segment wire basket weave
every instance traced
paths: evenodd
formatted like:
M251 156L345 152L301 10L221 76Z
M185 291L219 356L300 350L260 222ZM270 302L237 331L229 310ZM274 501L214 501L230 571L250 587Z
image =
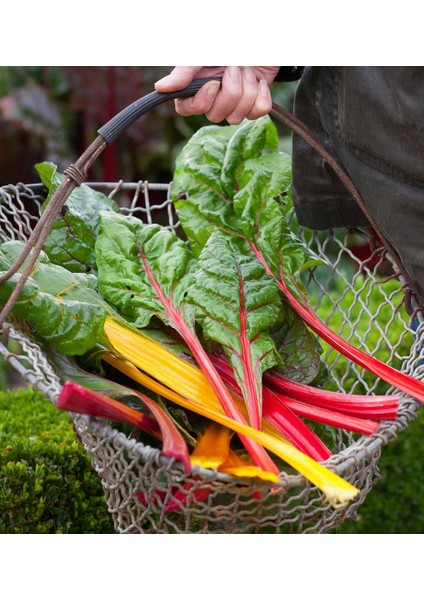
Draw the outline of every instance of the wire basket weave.
M338 509L331 506L320 491L303 477L291 472L282 472L277 490L264 483L258 483L195 467L187 476L176 462L162 455L160 451L129 438L103 420L71 414L76 433L90 456L93 467L101 478L106 502L118 533L324 533L357 516L357 511L379 478L378 462L383 448L416 417L420 404L403 393L397 421L383 421L375 434L366 437L336 429L334 454L325 464L359 489L360 493L348 506ZM304 243L328 263L310 272L306 285L310 292L312 303L318 314L325 310L328 326L339 327L344 338L378 358L417 378L423 378L422 345L424 326L420 317L416 331L412 330L403 303L402 285L380 275L388 259L382 249L377 249L364 262L352 251L351 232L339 230L318 233L300 228L293 224ZM158 222L178 233L179 227L170 198L170 184L139 183L89 184L117 199L123 213L136 216L147 223ZM55 403L61 388L61 381L31 334L9 323L3 329L20 347L19 354L11 353L5 340L0 345L0 352L25 381ZM26 241L36 223L44 200L42 186L18 184L0 188L0 239ZM343 392L374 394L382 383L328 348L323 357L328 369L330 388ZM356 239L368 242L369 232L355 232Z

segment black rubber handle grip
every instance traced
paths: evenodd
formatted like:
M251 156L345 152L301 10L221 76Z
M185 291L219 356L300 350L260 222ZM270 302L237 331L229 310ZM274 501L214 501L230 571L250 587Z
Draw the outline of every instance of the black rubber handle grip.
M177 91L168 93L161 93L154 91L136 101L124 109L99 129L98 132L110 146L119 136L123 132L140 117L152 109L167 101L178 98L184 98L192 96L206 83L212 80L216 80L221 82L222 78L218 77L211 77L207 78L201 78L193 80L187 87Z

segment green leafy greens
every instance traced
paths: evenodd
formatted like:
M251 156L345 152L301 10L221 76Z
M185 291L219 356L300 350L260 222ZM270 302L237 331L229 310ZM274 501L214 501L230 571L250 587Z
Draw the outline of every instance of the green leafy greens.
M88 185L83 184L75 189L64 205L61 216L56 220L44 246L44 250L52 262L60 265L73 272L88 272L96 270L96 261L94 248L99 226L99 214L102 209L119 213L119 208L115 201L101 193L94 190ZM48 162L36 164L36 169L43 183L48 190L47 204L63 179L63 175L57 172L56 166Z
M27 281L21 294L13 309L13 314L29 323L40 337L50 343L62 353L79 355L84 353L96 344L102 331L107 312L104 303L94 289L96 277L80 273L71 273L64 268L51 263L45 253L41 253L36 267ZM8 270L22 252L24 244L18 241L11 241L0 245L0 269L3 273ZM20 275L18 273L0 286L0 303L4 305L12 292Z

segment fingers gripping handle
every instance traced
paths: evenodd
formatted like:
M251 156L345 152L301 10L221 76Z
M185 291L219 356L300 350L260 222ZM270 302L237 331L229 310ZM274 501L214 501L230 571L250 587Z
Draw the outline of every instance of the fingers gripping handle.
M155 91L141 98L124 109L98 130L98 132L106 142L110 145L131 125L144 114L163 103L176 98L185 98L193 96L198 92L203 85L212 80L222 81L220 77L211 77L209 78L201 78L193 80L187 87L177 91L168 93L160 93Z

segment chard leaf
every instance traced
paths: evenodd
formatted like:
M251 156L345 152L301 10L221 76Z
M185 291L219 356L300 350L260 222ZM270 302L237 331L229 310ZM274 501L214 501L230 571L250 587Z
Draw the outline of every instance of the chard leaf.
M265 193L274 198L277 194L285 193L290 184L290 157L279 152L277 131L268 116L258 120L244 123L240 126L220 127L216 126L202 128L188 142L177 159L171 194L182 225L195 255L198 256L212 231L216 228L241 236L245 236L240 223L241 216L247 223L249 208L252 215L251 221L255 227L257 215ZM256 194L252 205L246 206L247 199L253 187ZM249 182L253 175L255 179L253 186ZM215 148L218 143L218 150L208 150Z
M99 289L108 302L119 309L120 313L138 328L147 327L153 317L157 317L165 323L179 330L178 321L183 318L183 313L187 313L187 321L193 320L187 312L184 298L193 276L194 260L185 243L167 229L158 225L145 225L138 219L109 212L102 212L100 232L96 245L97 261L99 276Z
M287 305L284 305L284 318L280 327L279 327L271 333L280 355L281 359L278 369L284 376L292 380L307 384L315 380L319 373L321 368L321 360L317 345L317 341L294 311L290 309Z
M28 322L40 337L52 344L63 354L82 354L95 345L103 327L107 312L104 304L93 288L95 277L82 274L73 274L60 266L51 264L47 256L41 252L37 265L25 285L12 311L15 316ZM0 270L4 272L9 269L22 252L24 244L18 241L11 241L0 245ZM5 303L15 287L20 275L16 274L0 286L0 305Z
M216 230L210 237L199 258L194 285L188 290L188 299L196 308L196 319L201 325L205 336L221 344L233 369L237 381L243 393L252 426L260 429L262 412L262 373L278 363L279 357L273 340L268 331L281 321L282 306L280 301L278 287L273 279L266 274L264 269L252 254L247 255L241 254L230 237Z
M52 262L60 265L73 272L89 272L96 267L95 254L95 243L99 226L99 211L104 210L118 212L119 208L115 201L83 184L74 190L64 205L61 216L57 218L45 243L44 250ZM46 162L34 165L43 183L50 190L44 207L48 204L53 194L65 176L57 172L57 168L53 163Z
M402 373L368 355L352 345L329 329L316 315L308 303L300 282L299 275L302 270L315 263L315 257L301 256L299 251L294 254L295 260L290 264L286 257L290 256L291 244L276 246L270 246L268 239L260 236L250 228L250 233L243 224L241 226L250 244L251 248L268 273L275 277L281 290L290 306L296 311L310 328L334 348L359 365L401 390L408 393L420 400L424 400L424 386L421 382ZM193 221L190 225L193 232L196 215L202 214L201 199L198 188L194 204L195 210L190 212L190 203L188 207L188 214L193 216ZM187 214L182 214L180 218L183 227ZM206 227L205 220L198 220L198 225ZM186 194L192 204L190 190L186 190ZM215 224L219 219L219 213L214 214ZM240 235L239 231L232 231L228 229L234 235ZM202 240L198 238L196 242L200 245ZM176 202L177 212L180 207ZM222 221L218 227L223 228ZM291 242L286 236L285 241ZM247 219L247 226L251 225Z
M298 294L298 288L304 290L299 276L304 270L322 262L307 251L302 243L292 233L288 221L291 205L289 190L291 179L291 157L279 151L276 128L268 116L235 127L212 127L199 130L194 141L190 140L177 159L171 195L181 223L195 255L198 256L212 231L217 228L249 243L256 256L276 278L280 278L282 271L288 278L292 291ZM204 146L211 145L217 141L222 145L220 152L213 154L213 168L210 155L203 150ZM206 172L208 176L207 180L202 176Z
M244 123L240 126L232 128L232 134L227 145L222 165L221 180L226 193L229 197L233 197L235 192L240 188L240 179L243 177L246 167L251 161L255 164L262 158L278 153L279 141L277 131L268 116L264 118ZM286 184L286 188L290 181L290 176Z
M190 139L178 157L172 183L171 196L177 209L178 214L193 253L197 257L213 230L217 227L236 233L238 228L237 218L232 207L232 194L228 196L225 183L222 179L222 168L224 163L227 146L237 127L208 126L201 129Z

